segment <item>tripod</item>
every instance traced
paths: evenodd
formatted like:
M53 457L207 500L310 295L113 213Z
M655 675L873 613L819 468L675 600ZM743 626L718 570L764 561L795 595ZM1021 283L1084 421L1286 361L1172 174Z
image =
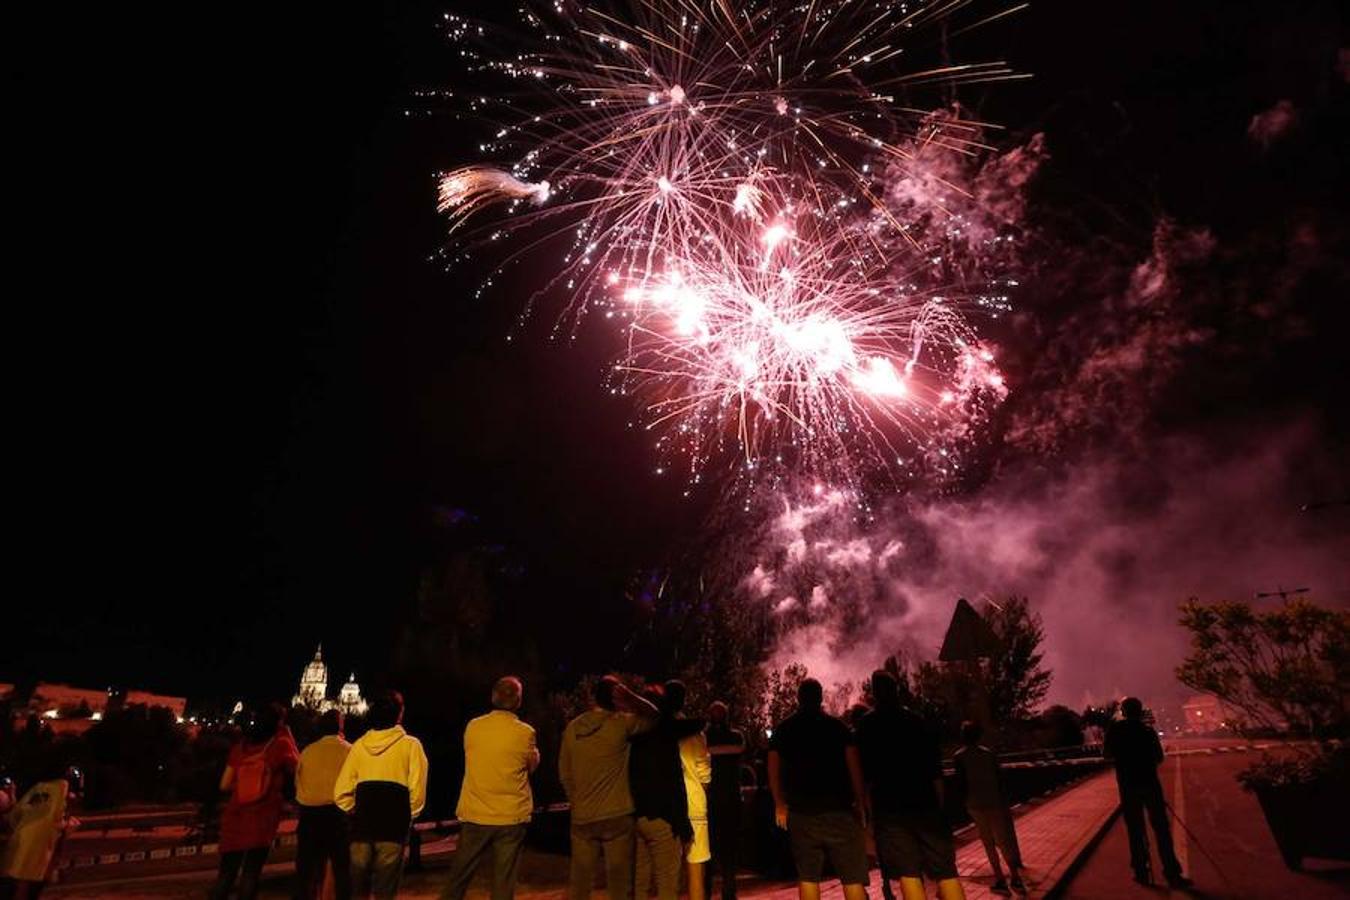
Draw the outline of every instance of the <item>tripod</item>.
M1164 805L1170 815L1180 827L1187 837L1195 846L1219 875L1224 884L1231 890L1236 891L1236 887L1228 877L1221 866L1217 862L1194 833L1174 810L1171 804L1164 799Z

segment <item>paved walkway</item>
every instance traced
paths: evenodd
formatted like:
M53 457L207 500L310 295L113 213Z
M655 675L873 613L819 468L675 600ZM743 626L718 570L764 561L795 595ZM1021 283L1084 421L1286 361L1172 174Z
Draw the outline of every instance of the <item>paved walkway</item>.
M1079 858L1097 839L1115 814L1118 807L1118 794L1113 774L1101 771L1076 787L1031 806L1015 820L1019 843L1027 869L1027 882L1033 896L1041 896L1060 882ZM964 883L968 900L982 900L999 896L988 890L992 880L985 850L971 829L971 841L958 851L958 871Z
M1308 857L1301 872L1286 869L1255 797L1242 789L1234 776L1253 760L1233 750L1218 749L1208 752L1178 754L1169 758L1160 772L1164 789L1175 816L1172 829L1175 848L1184 870L1195 883L1191 888L1170 890L1161 884L1150 887L1137 886L1130 878L1128 841L1122 821L1114 823L1068 884L1063 900L1157 900L1195 898L1234 900L1340 900L1350 896L1350 864ZM1161 872L1155 842L1150 832L1153 871Z
M1030 897L1044 897L1045 891L1060 883L1070 867L1107 826L1118 805L1118 795L1113 776L1108 771L1090 777L1081 783L1046 800L1026 803L1015 809L1015 825L1027 872ZM957 866L968 900L987 900L1002 897L989 889L993 881L985 851L971 826L958 832ZM796 886L760 883L740 892L740 896L756 900L796 900ZM835 881L822 886L822 900L842 900L843 892L839 882ZM874 900L880 896L880 873L873 869L869 894ZM930 884L929 895L936 892Z

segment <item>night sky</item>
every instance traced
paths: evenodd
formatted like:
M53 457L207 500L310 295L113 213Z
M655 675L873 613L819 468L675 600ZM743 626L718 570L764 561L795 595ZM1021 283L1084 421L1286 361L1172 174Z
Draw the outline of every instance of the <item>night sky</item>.
M710 510L710 492L683 499L683 482L655 477L649 443L628 426L631 408L602 385L610 339L602 327L583 327L575 344L550 342L547 315L506 343L520 306L501 293L474 300L472 271L449 271L432 257L446 240L435 206L434 173L473 158L479 126L436 113L416 92L462 85L437 19L464 4L405 2L123 12L19 24L10 40L26 45L11 63L10 192L19 197L14 256L21 270L8 293L15 546L0 676L140 687L195 697L288 696L317 640L338 668L378 673L450 515L470 514L483 534L517 553L552 606L576 610L578 619L620 614L627 575L670 559ZM1065 241L1099 233L1143 247L1161 214L1236 239L1301 215L1319 224L1323 251L1344 247L1346 74L1335 74L1345 24L1339 3L1040 3L977 40L1036 78L962 96L984 116L1007 125L1009 143L1044 130L1055 162L1039 194ZM1315 419L1322 463L1345 464L1345 281L1321 274L1297 305L1301 331L1276 347L1240 331L1260 352L1187 361L1186 387L1157 396L1147 427L1252 433L1302 417ZM1262 157L1244 136L1251 118L1287 98L1304 114L1287 147ZM1020 298L1049 334L1074 311L1074 298ZM1042 345L1023 344L1020 365L1032 371Z

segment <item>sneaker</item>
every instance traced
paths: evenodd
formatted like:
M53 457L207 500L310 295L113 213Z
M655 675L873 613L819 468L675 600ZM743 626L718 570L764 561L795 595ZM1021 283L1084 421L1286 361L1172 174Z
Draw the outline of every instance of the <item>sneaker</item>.
M995 893L1011 895L1011 891L1006 881L1002 879L997 879L991 886L990 890Z
M1166 877L1167 885L1172 888L1183 888L1191 886L1193 884L1192 880L1179 873Z
M1027 893L1028 889L1023 880L1017 876L1013 876L1010 881L1011 888L1018 893Z

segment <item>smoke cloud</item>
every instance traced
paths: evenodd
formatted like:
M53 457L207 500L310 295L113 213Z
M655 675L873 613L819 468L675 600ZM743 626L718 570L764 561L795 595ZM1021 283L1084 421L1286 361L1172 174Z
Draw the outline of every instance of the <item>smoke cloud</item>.
M1235 234L1159 216L1149 244L1139 249L1103 241L1086 248L1036 233L1040 281L1022 293L1003 349L1011 395L986 444L969 449L961 483L943 482L930 493L865 498L829 485L804 485L775 499L743 580L745 591L771 609L781 633L771 664L801 663L828 684L861 679L891 653L934 659L956 600L1026 595L1045 623L1045 662L1055 673L1048 701L1075 706L1134 692L1161 706L1187 694L1172 673L1186 652L1187 636L1177 624L1177 605L1190 596L1211 601L1304 587L1318 603L1350 606L1345 560L1350 559L1350 478L1343 463L1344 432L1319 391L1314 371L1292 375L1287 367L1319 365L1296 355L1316 338L1326 302L1348 284L1345 224L1292 207L1281 218ZM900 172L889 202L914 204L959 182L969 198L956 239L987 249L996 236L1029 233L1028 186L1054 151L1041 136L979 168ZM1249 139L1266 146L1299 124L1296 112L1279 104L1252 120ZM976 271L1011 284L1023 258L1004 249L993 266L987 251Z
M973 497L893 505L865 523L848 497L836 491L784 509L773 523L768 551L751 576L753 589L778 612L785 632L773 662L800 662L828 683L861 679L891 653L903 652L917 659L934 658L957 597L998 599L1015 594L1028 596L1046 624L1046 663L1056 674L1048 701L1078 706L1131 691L1166 703L1182 693L1171 672L1185 653L1186 636L1176 624L1178 603L1192 595L1208 600L1249 597L1258 591L1307 587L1320 602L1349 603L1343 563L1350 555L1343 515L1334 508L1302 510L1303 503L1345 492L1343 474L1327 463L1316 423L1300 420L1271 433L1174 438L1158 441L1139 454L1096 454L1054 474L1033 466L1011 470Z

